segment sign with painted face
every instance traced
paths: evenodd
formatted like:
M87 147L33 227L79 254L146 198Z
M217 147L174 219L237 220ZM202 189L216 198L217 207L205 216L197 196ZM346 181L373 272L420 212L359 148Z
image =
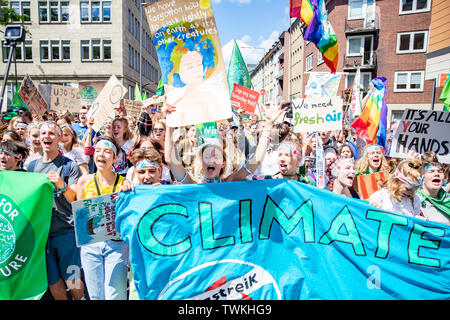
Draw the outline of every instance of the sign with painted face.
M295 181L284 179L214 183L190 185L136 186L133 192L121 193L116 203L116 228L130 248L130 259L137 291L141 299L179 300L183 299L214 300L239 299L247 300L358 299L450 299L450 227L378 209L370 206L364 201L346 197Z
M29 75L26 75L23 80L20 87L18 93L23 102L29 109L31 113L39 119L42 119L42 115L47 111L48 106L44 99L40 94L36 86L33 82Z
M292 99L294 126L294 132L317 132L335 130L342 130L342 121L343 103L341 97L311 97L313 98L299 99Z
M450 111L420 110L406 109L403 114L402 118L395 133L390 150L389 157L401 158L405 158L408 150L414 150L419 153L423 154L428 151L432 151L436 153L440 162L450 164L450 141L449 137L450 127Z
M0 171L0 300L36 299L40 299L48 288L46 268L45 251L52 213L53 193L53 187L44 174L9 171ZM18 189L11 186L20 186L20 193Z
M166 126L171 127L184 126L233 118L232 114L227 80L219 37L210 0L162 0L152 4L144 5L145 11L161 69L166 102L171 105L176 107L175 111L166 116Z

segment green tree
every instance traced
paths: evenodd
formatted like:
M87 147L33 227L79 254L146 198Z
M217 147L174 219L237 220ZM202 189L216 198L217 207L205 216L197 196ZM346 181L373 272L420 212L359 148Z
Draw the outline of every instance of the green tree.
M26 21L27 21L31 20L29 16L24 16L17 13L14 9L9 6L9 1L4 0L0 0L0 25L5 26L12 23L20 22L20 24L22 24Z

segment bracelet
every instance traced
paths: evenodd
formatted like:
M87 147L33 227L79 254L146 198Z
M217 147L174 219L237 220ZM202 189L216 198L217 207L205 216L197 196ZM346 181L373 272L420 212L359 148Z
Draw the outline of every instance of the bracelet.
M177 183L178 183L182 184L186 179L188 172L186 168L185 169L185 174L181 180L180 181L176 179Z
M67 189L67 185L64 181L64 185L62 189L58 189L59 194L60 193L64 193Z

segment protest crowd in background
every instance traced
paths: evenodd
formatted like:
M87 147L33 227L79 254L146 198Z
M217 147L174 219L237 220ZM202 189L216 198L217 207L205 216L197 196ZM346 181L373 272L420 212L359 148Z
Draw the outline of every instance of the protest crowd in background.
M78 248L75 243L73 222L70 202L118 191L127 191L138 185L184 184L209 183L237 180L290 179L317 186L316 155L317 142L322 145L325 162L325 189L349 197L362 198L353 187L358 176L380 172L384 173L384 184L367 199L374 207L445 224L450 224L450 211L447 182L449 177L449 166L439 163L437 156L432 152L421 155L411 150L406 159L389 158L385 149L378 145L362 143L350 126L344 125L343 130L322 132L317 135L293 133L291 122L286 120L282 104L279 100L277 105L259 106L263 111L260 116L248 117L239 109L236 118L217 122L218 143L199 145L194 126L171 128L165 126L165 115L175 110L172 106L164 104L160 118L150 114L151 105L143 109L139 118L118 115L102 124L99 132L92 131L93 119L86 119L88 108L83 106L78 114L45 114L42 121L36 121L26 109L19 109L16 116L3 118L0 148L0 170L37 172L46 173L55 187L55 208L61 218L52 220L47 253L49 291L54 299L66 299L66 286L74 299L87 298L85 293L92 299L125 299L137 297L128 287L132 274L129 270L127 245L118 238ZM78 265L85 273L78 279L68 281L69 274L61 271L71 265ZM386 141L391 142L397 124L392 123Z

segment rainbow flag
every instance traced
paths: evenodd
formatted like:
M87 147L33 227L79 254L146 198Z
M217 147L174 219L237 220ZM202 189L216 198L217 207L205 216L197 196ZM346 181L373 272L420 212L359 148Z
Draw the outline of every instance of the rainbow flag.
M353 127L360 138L365 139L369 143L375 143L385 148L386 139L387 117L387 106L385 102L386 87L387 79L383 77L377 77L371 81L374 87L370 93L366 104L361 114L352 124Z
M335 73L338 65L338 44L336 35L328 19L328 16L324 0L302 0L301 4L300 17L301 19L307 26L304 36L305 40L313 42L322 54L325 63L330 68L332 73ZM292 7L293 4L298 2L298 1L291 0L291 13L296 11L298 7Z
M301 8L302 0L290 0L290 18L293 18L300 17Z

